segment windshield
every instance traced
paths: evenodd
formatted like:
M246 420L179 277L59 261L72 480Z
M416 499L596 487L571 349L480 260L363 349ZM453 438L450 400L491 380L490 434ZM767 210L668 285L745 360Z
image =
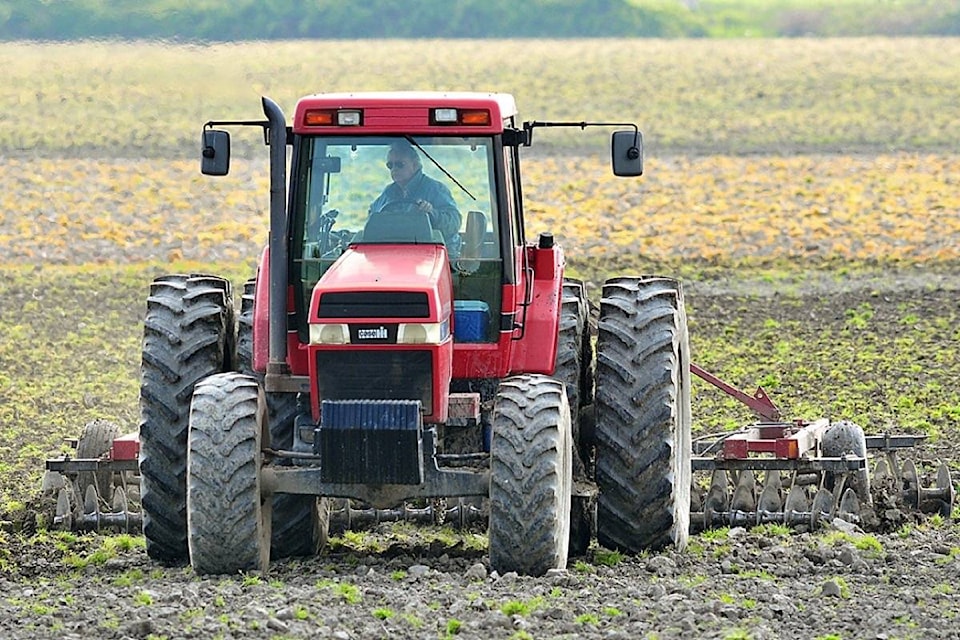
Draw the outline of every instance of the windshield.
M488 232L497 237L492 224L496 219L492 182L492 139L486 138L439 137L319 137L306 139L301 157L299 191L294 204L302 220L303 258L336 257L352 241L381 242L443 242L452 260L461 258L470 211L483 212ZM395 217L385 223L383 217L372 223L371 216ZM364 232L369 222L378 228Z

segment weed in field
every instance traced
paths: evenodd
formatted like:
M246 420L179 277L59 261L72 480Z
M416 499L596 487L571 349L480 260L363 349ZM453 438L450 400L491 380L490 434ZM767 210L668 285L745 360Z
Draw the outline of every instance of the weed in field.
M719 528L707 529L700 533L699 536L702 540L711 542L720 541L725 541L729 539L729 534L730 530L729 527L717 527Z
M339 583L334 588L335 593L346 602L349 604L358 604L362 599L362 594L359 588L355 585L348 583Z
M771 523L764 523L766 524L756 525L750 529L751 534L767 538L788 538L792 536L793 532L789 526L781 524Z
M499 608L502 613L507 616L517 615L524 616L528 616L535 610L543 606L544 600L542 597L538 596L527 600L511 600L502 604Z
M422 628L424 624L423 620L414 614L407 612L403 612L400 616L404 621L414 629L418 630Z
M262 584L262 579L259 575L255 574L242 574L241 587L249 587L258 586Z
M142 570L134 568L126 571L114 579L113 584L119 587L129 587L135 584L143 581L145 576Z
M585 574L596 573L596 568L589 563L583 560L577 560L574 564L573 568L575 572Z
M868 558L881 558L884 554L884 549L879 539L872 535L866 534L854 534L841 531L831 531L822 535L821 539L825 545L833 546L844 543L848 543L858 550L864 553Z
M385 549L384 543L381 538L377 537L368 531L359 531L347 530L340 536L335 536L330 538L329 542L331 549L346 549L365 552L380 553Z
M462 622L457 619L448 619L446 626L446 633L448 637L453 636L459 634L462 627Z
M594 549L593 558L594 563L600 565L610 567L615 567L623 561L624 557L622 553L616 550L610 550L602 548Z

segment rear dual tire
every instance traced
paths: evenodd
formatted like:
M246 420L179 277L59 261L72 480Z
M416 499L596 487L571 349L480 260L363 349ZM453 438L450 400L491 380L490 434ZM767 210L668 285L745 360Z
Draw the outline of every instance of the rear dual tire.
M603 546L632 553L674 545L683 549L689 536L691 427L689 351L685 310L679 281L655 277L625 277L608 280L604 285L598 329L596 394L596 478L599 489L597 520L598 541Z
M204 378L223 371L230 366L234 327L231 289L229 281L211 276L169 275L157 279L152 283L145 317L142 353L140 397L140 462L143 526L147 553L154 560L164 564L183 564L188 558L186 511L186 458L189 408L195 385Z

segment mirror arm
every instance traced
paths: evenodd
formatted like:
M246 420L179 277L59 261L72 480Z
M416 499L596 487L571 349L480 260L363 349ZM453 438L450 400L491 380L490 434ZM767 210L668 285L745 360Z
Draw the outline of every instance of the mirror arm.
M627 151L631 159L635 160L639 158L640 152L640 133L638 125L634 123L596 122L589 122L585 121L575 122L553 121L524 121L523 126L525 138L522 142L524 146L531 146L533 135L533 129L540 127L576 127L582 130L588 127L600 126L607 127L631 127L635 134L633 147Z

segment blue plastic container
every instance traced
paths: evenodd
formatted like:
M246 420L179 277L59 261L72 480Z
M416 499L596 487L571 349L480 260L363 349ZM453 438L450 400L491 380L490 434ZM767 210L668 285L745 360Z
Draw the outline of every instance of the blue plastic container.
M481 300L455 300L454 305L454 339L459 342L481 342L486 341L490 315L488 304Z

